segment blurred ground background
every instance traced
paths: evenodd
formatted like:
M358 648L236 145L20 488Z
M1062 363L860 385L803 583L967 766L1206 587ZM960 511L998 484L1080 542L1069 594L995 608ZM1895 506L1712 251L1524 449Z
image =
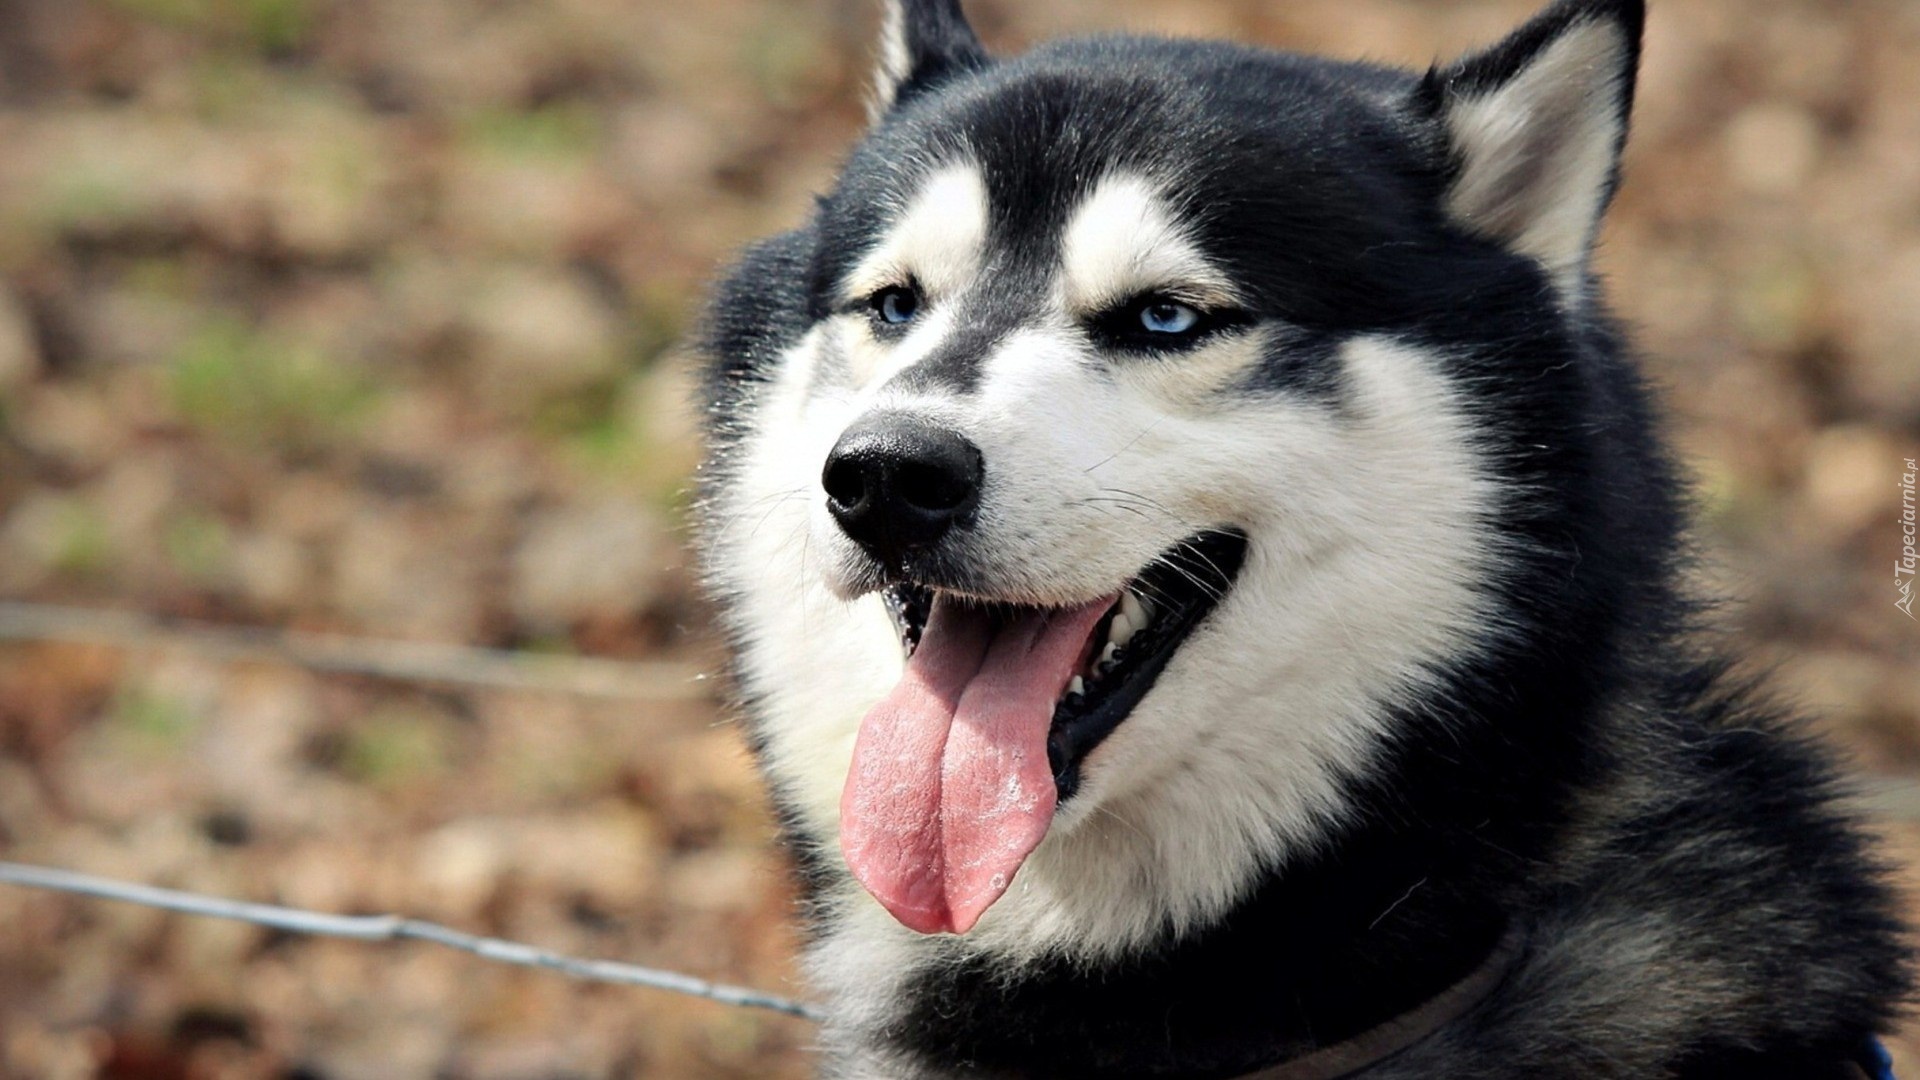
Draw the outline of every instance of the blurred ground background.
M148 611L224 623L714 665L716 651L681 548L686 473L696 455L678 339L716 262L745 240L794 220L858 128L874 13L866 0L0 0L0 597ZM786 888L754 782L723 714L707 701L645 704L328 676L167 650L0 646L0 856L338 912L406 911L474 930L793 991ZM1652 14L1636 135L1602 264L1670 399L1678 441L1701 487L1707 585L1738 600L1720 618L1870 773L1899 778L1920 768L1920 628L1892 607L1901 462L1920 448L1920 13L1913 0L1663 0ZM805 1024L642 991L578 985L423 947L329 943L0 888L0 1077L798 1077L807 1074ZM1216 35L1417 64L1497 36L1530 0L974 0L976 23L1002 49L1061 32L1122 28ZM1920 829L1889 814L1883 827L1902 867L1920 866Z

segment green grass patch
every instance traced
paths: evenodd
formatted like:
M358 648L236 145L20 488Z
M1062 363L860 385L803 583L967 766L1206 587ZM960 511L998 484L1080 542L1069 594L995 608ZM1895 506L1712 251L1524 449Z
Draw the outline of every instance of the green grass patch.
M455 751L454 739L445 720L428 715L398 710L379 711L347 732L340 749L339 768L350 779L373 787L396 789L433 779L450 771Z
M109 705L105 718L105 730L111 739L138 754L157 757L169 756L180 752L200 727L201 718L185 701L140 685L122 686Z
M209 25L217 18L221 4L216 0L109 0L109 6L140 19L182 28L197 29Z
M186 341L168 368L168 398L181 421L203 434L248 449L277 449L298 454L325 449L353 431L378 400L378 389L364 375L322 354L319 350L257 331L234 319L219 319L204 325Z
M25 215L28 224L38 226L40 231L58 232L78 228L107 228L124 222L138 214L142 205L136 177L83 159L50 172Z
M612 374L570 391L555 394L538 403L531 414L531 427L543 440L560 448L565 454L590 471L616 473L633 464L646 448L627 405L629 379L623 374Z
M582 472L599 477L641 481L643 487L652 489L660 471L654 433L645 422L646 410L636 407L638 397L646 391L648 374L682 337L685 327L679 313L687 299L677 293L635 297L627 312L627 332L621 345L618 369L575 389L556 394L537 404L531 414L531 428Z
M182 258L174 257L145 257L133 261L126 269L122 280L128 288L140 294L166 300L185 301L192 299L195 289L194 277Z
M224 580L232 559L232 540L230 531L224 521L216 516L196 511L187 511L172 516L164 524L161 538L163 550L170 565L184 578L197 585L212 586Z
M583 102L561 102L530 110L502 109L478 110L466 116L461 126L460 139L467 148L512 159L541 163L576 162L592 156L601 146L604 136L599 116Z
M238 7L243 29L250 42L263 51L286 52L300 48L309 38L314 22L314 9L310 0L234 0L233 6Z
M269 69L255 58L229 50L213 50L192 60L187 66L186 75L194 111L199 116L218 121L226 121L255 112L285 90L269 73Z
M108 524L99 511L79 498L66 498L56 507L53 518L49 564L57 573L70 578L93 578L103 575L115 561L116 553Z
M215 39L238 43L262 52L283 53L301 48L311 36L317 13L315 0L109 0L110 5L133 17Z

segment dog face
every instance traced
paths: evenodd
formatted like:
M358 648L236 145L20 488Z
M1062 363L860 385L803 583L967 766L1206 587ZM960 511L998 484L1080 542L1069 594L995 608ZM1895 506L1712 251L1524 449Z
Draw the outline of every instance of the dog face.
M1208 44L1118 38L1057 44L1012 61L990 60L949 0L892 8L873 128L807 226L751 251L718 291L712 313L711 454L705 486L708 570L727 606L761 757L799 840L860 919L883 910L912 931L958 932L1005 954L1121 949L1202 923L1231 903L1257 871L1320 841L1350 812L1343 787L1381 751L1392 717L1443 672L1520 626L1502 576L1551 498L1527 483L1526 380L1567 367L1586 328L1588 254L1622 140L1640 27L1598 1L1560 4L1491 51L1420 79L1399 72Z

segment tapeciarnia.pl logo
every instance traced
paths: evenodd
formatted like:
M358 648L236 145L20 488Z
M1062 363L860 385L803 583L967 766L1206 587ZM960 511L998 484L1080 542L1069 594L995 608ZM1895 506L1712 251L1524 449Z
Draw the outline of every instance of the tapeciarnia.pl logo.
M1902 540L1901 556L1895 563L1895 584L1899 596L1894 605L1911 618L1920 621L1913 612L1914 595L1913 591L1916 566L1916 522L1915 488L1917 468L1915 459L1904 459L1904 471L1901 478L1902 509L1901 518Z

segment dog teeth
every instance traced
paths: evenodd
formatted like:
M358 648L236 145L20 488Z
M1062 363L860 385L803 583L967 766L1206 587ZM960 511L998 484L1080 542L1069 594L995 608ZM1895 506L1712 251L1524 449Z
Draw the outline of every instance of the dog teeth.
M1108 622L1106 638L1085 675L1074 675L1070 681L1063 699L1070 703L1084 699L1087 681L1102 679L1120 666L1126 656L1126 645L1137 635L1151 625L1155 609L1150 602L1130 591L1124 591Z
M1149 602L1129 591L1124 591L1110 621L1107 636L1107 649L1126 646L1136 634L1144 630L1151 624L1153 613ZM1110 658L1103 654L1103 659Z
M1151 603L1130 591L1124 591L1109 620L1104 642L1092 666L1092 675L1096 678L1103 677L1118 666L1125 654L1124 649L1132 639L1151 625L1154 613Z

